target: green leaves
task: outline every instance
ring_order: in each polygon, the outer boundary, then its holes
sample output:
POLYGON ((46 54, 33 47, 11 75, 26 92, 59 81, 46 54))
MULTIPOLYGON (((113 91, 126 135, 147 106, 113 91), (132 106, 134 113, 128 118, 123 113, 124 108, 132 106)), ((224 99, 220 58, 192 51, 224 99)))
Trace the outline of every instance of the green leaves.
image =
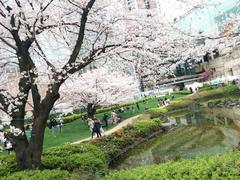
POLYGON ((72 179, 73 176, 68 172, 67 171, 59 170, 42 170, 44 171, 36 170, 30 170, 26 171, 23 171, 14 173, 7 177, 3 177, 0 179, 5 180, 14 180, 18 179, 25 180, 48 180, 46 179, 56 180, 60 179, 63 180, 67 180, 72 179))
POLYGON ((220 156, 218 155, 210 157, 200 157, 194 160, 183 160, 176 162, 169 162, 164 164, 158 165, 153 165, 135 168, 130 170, 114 171, 104 178, 105 179, 113 180, 116 179, 122 179, 126 180, 131 179, 200 179, 239 179, 240 175, 240 152, 232 152, 220 156))

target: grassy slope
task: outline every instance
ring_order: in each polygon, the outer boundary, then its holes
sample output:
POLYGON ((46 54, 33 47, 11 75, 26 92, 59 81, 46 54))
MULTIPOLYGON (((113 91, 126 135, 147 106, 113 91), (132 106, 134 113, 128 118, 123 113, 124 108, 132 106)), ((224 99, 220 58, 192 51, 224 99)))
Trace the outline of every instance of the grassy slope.
POLYGON ((199 102, 203 103, 213 99, 217 99, 232 98, 240 98, 240 92, 239 88, 235 85, 230 85, 222 88, 210 89, 204 91, 198 92, 195 94, 191 96, 184 97, 184 98, 169 105, 167 108, 169 111, 174 110, 179 110, 179 109, 188 107, 189 104, 193 102, 199 102))
MULTIPOLYGON (((90 136, 91 134, 88 128, 86 123, 82 122, 81 120, 77 120, 75 121, 64 125, 62 135, 59 131, 59 129, 56 129, 56 137, 53 137, 49 128, 46 128, 45 132, 44 147, 45 148, 51 147, 63 144, 68 142, 72 142, 86 138, 90 136)), ((136 105, 132 106, 134 107, 134 111, 130 110, 122 113, 119 115, 123 118, 121 119, 126 119, 137 115, 142 114, 145 112, 144 107, 146 106, 150 108, 156 108, 157 106, 157 99, 153 99, 149 100, 147 104, 141 103, 139 103, 140 109, 138 112, 136 105)), ((187 94, 174 94, 176 100, 186 95, 187 94)), ((95 115, 100 119, 102 119, 103 115, 103 113, 102 113, 95 115)), ((110 116, 111 112, 108 112, 110 118, 110 116)), ((113 127, 113 125, 109 127, 109 129, 113 127)))

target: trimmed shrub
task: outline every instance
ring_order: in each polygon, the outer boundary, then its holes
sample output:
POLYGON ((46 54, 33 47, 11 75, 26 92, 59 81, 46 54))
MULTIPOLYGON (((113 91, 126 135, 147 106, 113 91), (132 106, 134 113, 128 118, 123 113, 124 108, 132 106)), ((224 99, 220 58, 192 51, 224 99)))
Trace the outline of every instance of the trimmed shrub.
MULTIPOLYGON (((58 147, 50 148, 44 152, 42 158, 43 168, 53 170, 53 169, 66 170, 70 172, 77 172, 81 176, 90 178, 94 178, 105 174, 107 170, 107 162, 106 155, 97 147, 91 144, 80 144, 74 145, 66 144, 58 147)), ((12 173, 17 171, 15 158, 13 155, 9 156, 0 156, 1 167, 0 165, 0 177, 6 176, 7 177, 11 175, 12 173)))
POLYGON ((223 101, 221 100, 217 99, 219 100, 209 100, 208 103, 208 107, 212 108, 216 106, 217 105, 223 101))
POLYGON ((181 90, 183 91, 179 91, 173 92, 173 95, 187 95, 191 94, 190 91, 186 90, 181 90))
POLYGON ((111 180, 115 180, 119 179, 124 180, 129 180, 156 179, 200 179, 239 179, 240 173, 239 175, 240 169, 240 152, 233 152, 231 153, 227 153, 223 155, 219 156, 220 155, 209 157, 200 157, 194 160, 181 160, 177 162, 170 162, 159 165, 152 165, 141 167, 136 168, 128 170, 114 171, 104 178, 102 179, 111 180))
POLYGON ((73 145, 67 144, 69 145, 65 145, 52 148, 49 149, 43 153, 42 161, 45 169, 56 169, 58 168, 64 170, 70 171, 74 171, 76 170, 82 173, 90 175, 94 175, 99 174, 101 175, 105 173, 107 169, 106 157, 105 155, 100 149, 93 145, 89 144, 79 144, 73 145))
POLYGON ((166 107, 167 110, 169 111, 182 109, 186 108, 193 102, 205 102, 214 99, 219 99, 229 97, 240 97, 240 92, 239 88, 235 85, 231 85, 224 87, 215 89, 207 90, 201 92, 197 92, 197 93, 191 96, 188 96, 178 101, 175 101, 166 107))
POLYGON ((138 121, 133 124, 128 126, 124 129, 124 133, 130 136, 137 137, 145 137, 155 131, 159 130, 160 125, 161 127, 161 121, 159 119, 156 119, 152 120, 142 120, 138 121))
POLYGON ((171 111, 187 108, 192 102, 192 100, 188 100, 186 97, 186 99, 182 99, 177 101, 172 102, 171 104, 166 107, 167 111, 171 111))
POLYGON ((164 115, 167 111, 167 109, 165 108, 152 108, 150 109, 145 112, 146 114, 150 114, 150 118, 152 119, 162 117, 160 118, 164 117, 164 115))
POLYGON ((61 170, 42 170, 44 171, 36 170, 29 170, 27 171, 23 171, 14 173, 6 177, 1 177, 2 180, 61 180, 68 180, 73 178, 73 174, 72 176, 69 172, 61 170))
POLYGON ((17 171, 16 164, 15 156, 13 155, 1 155, 0 158, 0 177, 2 176, 6 176, 11 174, 13 172, 17 171))
POLYGON ((137 141, 140 140, 154 132, 160 130, 161 126, 161 121, 158 119, 155 119, 151 120, 140 120, 133 123, 133 124, 121 129, 113 134, 106 137, 100 138, 102 139, 97 139, 91 143, 102 149, 103 152, 109 156, 108 159, 109 160, 119 153, 125 148, 137 141))
POLYGON ((81 114, 73 114, 73 115, 62 117, 63 122, 64 124, 72 122, 80 118, 81 114))

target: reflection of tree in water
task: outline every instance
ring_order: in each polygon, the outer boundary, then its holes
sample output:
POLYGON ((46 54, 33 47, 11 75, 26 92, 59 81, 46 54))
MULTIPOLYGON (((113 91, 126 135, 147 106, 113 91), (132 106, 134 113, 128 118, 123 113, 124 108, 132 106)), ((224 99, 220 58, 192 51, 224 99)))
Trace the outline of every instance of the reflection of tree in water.
POLYGON ((160 136, 134 149, 128 154, 126 159, 121 162, 119 167, 135 167, 140 165, 153 164, 153 163, 157 164, 165 162, 169 160, 173 160, 174 161, 180 158, 193 158, 201 154, 215 154, 222 153, 226 151, 237 147, 240 140, 240 133, 236 126, 232 120, 227 119, 228 122, 224 124, 226 118, 217 117, 216 114, 212 114, 206 111, 207 109, 195 107, 191 108, 187 111, 182 113, 176 117, 171 117, 168 119, 178 124, 180 124, 180 126, 174 130, 160 136), (214 119, 218 118, 216 123, 214 119))
POLYGON ((191 158, 195 156, 195 154, 204 151, 205 148, 209 148, 215 146, 216 144, 220 144, 224 137, 222 133, 217 129, 211 126, 204 126, 200 127, 187 127, 181 128, 171 133, 170 133, 163 137, 164 141, 161 142, 151 150, 153 156, 154 162, 158 164, 159 163, 164 162, 168 160, 176 160, 180 158, 181 157, 186 157, 191 158))

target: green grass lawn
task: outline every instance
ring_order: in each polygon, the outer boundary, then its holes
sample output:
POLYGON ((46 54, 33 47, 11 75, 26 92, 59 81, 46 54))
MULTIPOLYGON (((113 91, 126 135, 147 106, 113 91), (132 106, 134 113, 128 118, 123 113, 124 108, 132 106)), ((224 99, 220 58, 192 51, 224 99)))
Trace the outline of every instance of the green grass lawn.
MULTIPOLYGON (((76 121, 66 124, 64 124, 62 133, 60 133, 58 128, 54 130, 56 130, 56 137, 53 136, 50 129, 46 128, 45 132, 44 147, 45 148, 56 146, 61 144, 74 142, 91 136, 91 133, 88 128, 87 124, 81 120, 76 120, 76 121)), ((130 106, 131 110, 125 111, 122 113, 118 113, 123 120, 137 115, 142 114, 145 112, 144 107, 152 108, 156 108, 158 103, 157 100, 159 98, 154 98, 149 100, 146 104, 142 103, 139 103, 140 109, 141 110, 138 110, 136 105, 130 106), (135 110, 132 110, 132 106, 133 108, 135 110)), ((176 100, 186 95, 187 94, 174 94, 176 100)), ((96 117, 102 120, 103 114, 105 113, 99 113, 101 114, 96 114, 96 117)), ((108 129, 110 129, 114 127, 114 125, 110 125, 108 129)), ((110 118, 111 116, 111 111, 106 114, 108 114, 110 118)), ((168 95, 167 98, 171 98, 168 95)))

